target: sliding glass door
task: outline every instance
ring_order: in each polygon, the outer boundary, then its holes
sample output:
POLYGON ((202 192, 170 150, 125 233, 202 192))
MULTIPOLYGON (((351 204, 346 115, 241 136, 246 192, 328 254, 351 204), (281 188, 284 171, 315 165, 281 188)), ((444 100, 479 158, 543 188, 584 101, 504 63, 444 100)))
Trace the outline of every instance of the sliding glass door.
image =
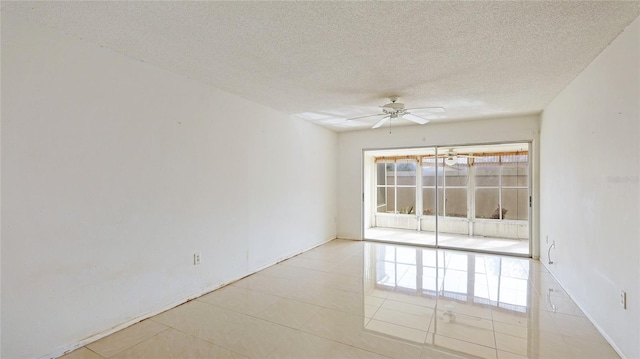
POLYGON ((529 255, 530 172, 528 143, 509 143, 511 144, 435 147, 415 149, 374 151, 366 154, 374 167, 372 184, 369 191, 373 205, 365 209, 371 219, 365 231, 365 238, 376 240, 471 250, 529 255))
POLYGON ((529 183, 529 143, 513 143, 496 145, 444 147, 438 149, 438 164, 442 166, 442 196, 443 208, 438 217, 438 229, 437 242, 440 247, 529 255, 529 200, 530 196, 529 183))

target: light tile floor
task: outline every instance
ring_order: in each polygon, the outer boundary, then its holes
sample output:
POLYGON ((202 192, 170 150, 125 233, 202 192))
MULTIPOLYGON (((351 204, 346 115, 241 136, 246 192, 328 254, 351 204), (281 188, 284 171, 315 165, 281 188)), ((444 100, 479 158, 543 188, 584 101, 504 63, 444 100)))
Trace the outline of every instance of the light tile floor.
POLYGON ((65 359, 91 358, 448 358, 619 358, 616 353, 540 263, 530 259, 368 242, 335 240, 97 341, 64 356, 65 359))
MULTIPOLYGON (((449 233, 439 233, 438 242, 439 246, 461 249, 484 251, 523 255, 529 255, 529 241, 525 239, 521 240, 455 234, 449 233)), ((435 246, 436 242, 435 232, 389 228, 377 227, 364 229, 365 239, 406 244, 435 246)))

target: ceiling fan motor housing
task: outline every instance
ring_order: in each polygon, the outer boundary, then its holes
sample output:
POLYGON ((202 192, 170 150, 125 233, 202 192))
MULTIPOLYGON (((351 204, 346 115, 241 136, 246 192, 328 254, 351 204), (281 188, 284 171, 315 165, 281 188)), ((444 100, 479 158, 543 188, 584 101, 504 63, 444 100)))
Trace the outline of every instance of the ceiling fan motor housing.
POLYGON ((383 106, 382 107, 383 112, 387 114, 403 114, 405 111, 405 105, 402 103, 391 102, 383 106))

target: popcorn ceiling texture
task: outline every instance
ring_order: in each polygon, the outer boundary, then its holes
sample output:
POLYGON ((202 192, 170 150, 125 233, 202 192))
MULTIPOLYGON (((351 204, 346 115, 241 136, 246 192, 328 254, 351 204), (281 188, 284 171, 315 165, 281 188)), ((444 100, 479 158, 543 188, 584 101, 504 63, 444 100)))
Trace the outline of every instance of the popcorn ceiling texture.
POLYGON ((407 107, 442 106, 448 110, 439 121, 456 119, 539 112, 640 14, 640 1, 586 2, 448 2, 2 2, 2 11, 101 46, 291 114, 307 113, 316 122, 337 130, 369 128, 377 119, 345 122, 344 118, 376 113, 389 95, 399 95, 407 107))

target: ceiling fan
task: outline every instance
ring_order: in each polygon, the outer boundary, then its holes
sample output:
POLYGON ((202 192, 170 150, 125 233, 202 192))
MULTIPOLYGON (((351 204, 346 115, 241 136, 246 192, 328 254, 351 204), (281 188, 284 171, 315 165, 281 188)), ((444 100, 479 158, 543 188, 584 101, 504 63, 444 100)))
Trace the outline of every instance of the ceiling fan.
POLYGON ((449 166, 453 166, 457 163, 457 159, 460 158, 479 158, 479 157, 471 155, 458 154, 452 147, 445 152, 440 154, 439 152, 438 157, 440 158, 444 158, 444 163, 449 166))
POLYGON ((399 96, 391 96, 389 98, 391 102, 382 106, 380 106, 383 112, 379 114, 369 115, 346 119, 348 121, 371 117, 375 117, 384 116, 371 128, 374 129, 379 128, 387 122, 393 119, 401 118, 420 124, 425 124, 429 122, 429 120, 425 118, 412 114, 409 110, 428 110, 434 112, 443 112, 446 110, 441 107, 427 107, 411 108, 407 109, 403 103, 397 102, 399 96))

